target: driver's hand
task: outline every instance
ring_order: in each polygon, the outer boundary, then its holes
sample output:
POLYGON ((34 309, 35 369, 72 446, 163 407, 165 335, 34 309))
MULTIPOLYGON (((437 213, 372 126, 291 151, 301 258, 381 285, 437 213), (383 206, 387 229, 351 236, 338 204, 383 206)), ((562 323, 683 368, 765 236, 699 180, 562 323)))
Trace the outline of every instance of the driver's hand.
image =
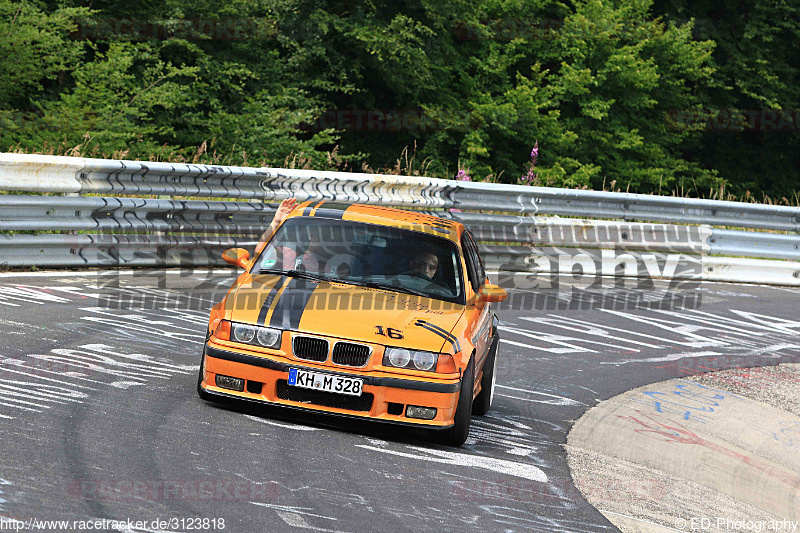
POLYGON ((287 198, 282 201, 277 210, 274 216, 273 222, 276 226, 280 224, 286 217, 297 205, 297 200, 294 198, 287 198))

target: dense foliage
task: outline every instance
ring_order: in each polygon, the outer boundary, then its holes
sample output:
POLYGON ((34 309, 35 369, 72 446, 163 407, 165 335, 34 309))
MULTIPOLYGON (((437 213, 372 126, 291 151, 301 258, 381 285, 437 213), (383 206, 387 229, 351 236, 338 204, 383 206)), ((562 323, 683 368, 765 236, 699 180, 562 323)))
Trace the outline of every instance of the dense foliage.
POLYGON ((128 2, 120 0, 0 0, 0 149, 97 156, 361 170, 391 166, 406 146, 414 156, 398 163, 399 170, 453 178, 460 169, 474 179, 705 196, 732 193, 795 197, 800 182, 798 97, 800 54, 800 6, 787 1, 691 2, 687 0, 574 1, 542 0, 331 0, 232 0, 220 3, 179 0, 128 2), (541 148, 534 180, 524 178, 536 140, 541 148))

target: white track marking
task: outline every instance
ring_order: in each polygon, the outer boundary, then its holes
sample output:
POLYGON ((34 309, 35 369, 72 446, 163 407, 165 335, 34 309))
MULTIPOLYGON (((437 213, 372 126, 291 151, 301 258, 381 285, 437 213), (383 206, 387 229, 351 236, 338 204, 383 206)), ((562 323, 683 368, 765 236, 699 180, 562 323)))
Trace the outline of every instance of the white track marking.
POLYGON ((286 428, 299 431, 319 431, 319 428, 306 426, 300 424, 282 423, 276 421, 260 418, 256 416, 250 415, 243 415, 249 419, 261 423, 278 427, 286 428))
POLYGON ((630 313, 608 309, 600 309, 600 311, 622 317, 634 321, 646 324, 656 328, 663 329, 682 336, 696 339, 689 342, 676 340, 672 340, 672 342, 694 348, 718 346, 724 343, 695 333, 709 327, 697 324, 690 324, 661 319, 640 316, 630 313))
POLYGON ((664 356, 660 357, 640 359, 628 359, 620 361, 614 361, 600 362, 601 365, 607 365, 618 366, 630 363, 651 363, 676 361, 685 358, 691 358, 715 356, 722 356, 722 353, 711 351, 700 351, 696 352, 683 352, 668 354, 664 356))
POLYGON ((523 398, 512 396, 498 392, 497 394, 499 395, 531 402, 553 405, 587 405, 582 402, 577 401, 567 397, 536 391, 535 391, 502 385, 498 385, 496 387, 525 393, 536 396, 543 396, 553 399, 538 400, 530 398, 523 398))
POLYGON ((339 519, 317 514, 311 512, 311 508, 287 506, 261 502, 249 502, 252 504, 263 507, 273 509, 277 511, 282 511, 302 515, 329 520, 336 521, 339 519))
MULTIPOLYGON (((652 339, 663 343, 666 339, 656 336, 638 332, 627 329, 616 327, 611 326, 606 324, 602 324, 602 329, 606 330, 622 332, 631 335, 652 339)), ((524 320, 533 322, 537 322, 537 318, 529 317, 519 317, 524 320)), ((569 320, 575 321, 575 319, 571 319, 569 320)), ((627 340, 624 342, 632 342, 627 340)), ((564 316, 559 318, 565 318, 564 316)))
POLYGON ((519 347, 526 348, 534 350, 536 350, 539 348, 536 346, 532 345, 518 342, 509 340, 501 337, 500 341, 501 343, 519 347))
MULTIPOLYGON (((591 322, 574 319, 567 317, 539 317, 535 318, 527 317, 521 317, 522 319, 532 321, 538 324, 544 324, 552 327, 565 329, 588 335, 592 335, 601 337, 605 339, 611 339, 626 343, 652 348, 659 348, 663 346, 651 344, 640 341, 618 337, 609 334, 609 330, 619 328, 611 328, 605 325, 599 326, 591 322)), ((622 332, 627 330, 618 330, 622 332)), ((616 347, 615 345, 607 345, 616 347)))
POLYGON ((305 517, 311 517, 334 521, 339 521, 334 517, 330 517, 312 513, 309 508, 287 506, 258 502, 250 502, 251 504, 274 510, 287 526, 309 530, 341 533, 334 530, 317 527, 309 524, 305 517))
POLYGON ((565 342, 569 340, 584 342, 583 340, 572 337, 553 335, 545 335, 532 333, 526 330, 501 326, 497 329, 507 332, 547 343, 556 344, 564 348, 556 348, 541 346, 537 346, 535 349, 552 353, 576 353, 581 352, 596 353, 596 350, 586 348, 565 342))
POLYGON ((498 473, 510 475, 544 483, 548 480, 547 475, 540 469, 533 465, 488 457, 453 452, 429 448, 424 448, 413 446, 407 446, 413 453, 398 451, 366 445, 356 445, 356 447, 423 461, 485 469, 498 473))

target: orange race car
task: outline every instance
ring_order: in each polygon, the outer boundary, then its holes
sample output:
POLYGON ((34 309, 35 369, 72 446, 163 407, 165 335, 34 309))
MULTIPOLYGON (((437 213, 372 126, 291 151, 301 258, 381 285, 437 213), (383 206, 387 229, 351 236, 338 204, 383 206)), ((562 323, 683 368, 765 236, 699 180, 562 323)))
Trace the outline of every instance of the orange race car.
POLYGON ((498 342, 497 319, 490 306, 507 298, 505 290, 488 282, 474 239, 461 223, 415 212, 364 205, 333 209, 324 202, 300 204, 284 219, 269 241, 260 243, 253 260, 245 249, 228 249, 223 256, 226 261, 244 269, 223 300, 212 308, 198 382, 198 394, 205 400, 235 398, 336 415, 371 419, 432 429, 441 442, 460 446, 467 438, 472 413, 484 415, 492 404, 498 342))

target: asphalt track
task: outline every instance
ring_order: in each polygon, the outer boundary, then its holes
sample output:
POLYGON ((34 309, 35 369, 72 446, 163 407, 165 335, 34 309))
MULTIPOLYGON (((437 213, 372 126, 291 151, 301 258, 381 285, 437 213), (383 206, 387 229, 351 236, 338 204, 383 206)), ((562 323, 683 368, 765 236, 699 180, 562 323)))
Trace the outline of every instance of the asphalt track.
MULTIPOLYGON (((628 309, 619 295, 644 294, 645 301, 667 302, 676 289, 660 283, 644 288, 619 280, 596 280, 606 304, 581 306, 571 291, 513 279, 503 281, 517 299, 499 311, 502 337, 495 402, 491 415, 474 418, 469 440, 461 449, 432 445, 410 430, 299 415, 285 410, 209 404, 196 397, 195 385, 208 309, 233 279, 230 271, 139 273, 69 273, 3 274, 0 278, 0 528, 10 520, 49 519, 80 521, 103 519, 145 523, 122 531, 219 531, 224 520, 224 531, 289 531, 301 528, 323 531, 608 531, 617 530, 574 486, 564 446, 573 423, 599 402, 648 384, 718 369, 798 362, 800 355, 799 289, 707 283, 683 290, 694 308, 628 309), (161 527, 152 521, 177 519, 161 527)), ((667 408, 651 396, 642 395, 640 410, 657 412, 667 408)))

